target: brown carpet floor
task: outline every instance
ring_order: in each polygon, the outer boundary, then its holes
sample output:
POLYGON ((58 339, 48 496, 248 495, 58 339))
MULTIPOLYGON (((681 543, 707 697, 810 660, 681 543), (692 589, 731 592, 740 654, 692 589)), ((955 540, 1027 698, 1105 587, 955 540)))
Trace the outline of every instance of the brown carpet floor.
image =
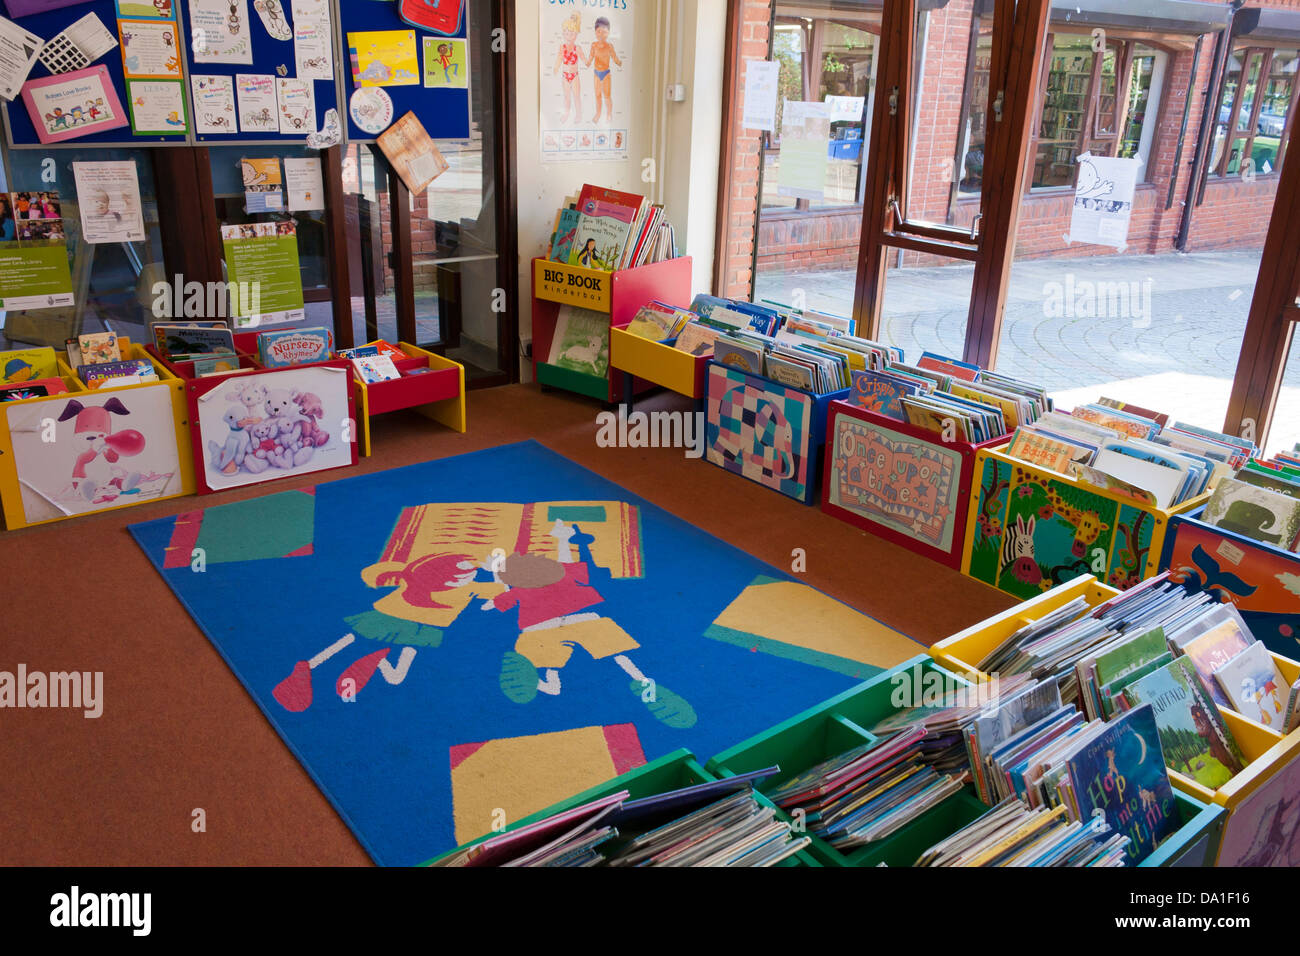
MULTIPOLYGON (((103 671, 105 709, 100 719, 86 719, 79 710, 0 710, 0 815, 3 819, 0 865, 185 865, 366 864, 369 858, 125 530, 126 525, 195 508, 533 438, 764 561, 789 569, 793 548, 807 550, 806 582, 929 644, 1014 604, 1011 597, 674 449, 617 449, 595 445, 597 403, 579 397, 515 386, 469 393, 469 432, 459 435, 408 411, 377 418, 373 432, 374 456, 349 469, 201 498, 190 497, 0 534, 0 670, 103 671), (206 816, 206 832, 191 828, 198 808, 206 816)), ((645 409, 689 407, 678 395, 660 394, 641 403, 645 409)))

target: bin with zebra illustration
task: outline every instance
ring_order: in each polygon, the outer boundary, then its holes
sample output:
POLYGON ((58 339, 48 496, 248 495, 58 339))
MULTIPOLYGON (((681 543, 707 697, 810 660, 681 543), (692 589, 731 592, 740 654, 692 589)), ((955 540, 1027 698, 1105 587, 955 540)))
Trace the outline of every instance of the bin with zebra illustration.
POLYGON ((968 514, 962 572, 1024 600, 1084 574, 1092 574, 1115 588, 1126 589, 1156 573, 1170 517, 1199 508, 1208 496, 1202 495, 1167 510, 1009 457, 1002 448, 984 448, 978 452, 968 514))

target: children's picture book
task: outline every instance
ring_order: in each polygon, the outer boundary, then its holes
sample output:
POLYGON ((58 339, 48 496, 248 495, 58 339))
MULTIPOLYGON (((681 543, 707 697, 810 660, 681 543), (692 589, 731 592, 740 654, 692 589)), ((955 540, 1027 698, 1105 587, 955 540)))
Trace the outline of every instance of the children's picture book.
POLYGON ((237 371, 239 367, 239 358, 233 354, 219 354, 208 358, 194 359, 192 373, 196 377, 237 371))
POLYGON ((1296 539, 1300 534, 1300 500, 1232 478, 1226 478, 1220 481, 1201 517, 1207 524, 1288 550, 1295 550, 1296 539))
POLYGON ((705 325, 697 321, 691 321, 683 328, 674 344, 674 348, 696 356, 712 354, 715 341, 720 333, 717 329, 705 325))
POLYGON ((906 420, 906 415, 899 399, 923 393, 925 389, 919 382, 909 381, 898 375, 883 371, 864 370, 852 372, 852 391, 849 399, 855 405, 900 421, 906 420))
POLYGON ((78 338, 78 345, 83 364, 90 365, 121 361, 121 353, 116 333, 109 331, 101 332, 81 334, 78 338))
POLYGON ((1183 652, 1189 658, 1207 686, 1217 704, 1232 707, 1231 702, 1220 687, 1214 675, 1216 671, 1246 649, 1254 641, 1254 637, 1231 620, 1226 620, 1183 645, 1183 652))
POLYGON ((389 30, 387 31, 351 32, 347 36, 353 83, 358 87, 417 85, 421 82, 415 30, 389 30))
POLYGON ((1254 642, 1214 672, 1215 678, 1236 711, 1274 731, 1279 731, 1283 725, 1290 684, 1283 678, 1266 646, 1261 642, 1254 642))
POLYGON ((310 327, 301 329, 281 330, 268 330, 257 335, 259 359, 266 368, 284 367, 328 360, 332 353, 332 331, 323 327, 310 327))
POLYGON ((152 328, 155 344, 161 354, 175 360, 184 360, 180 356, 205 356, 217 354, 231 354, 235 352, 233 334, 225 322, 213 321, 201 323, 157 323, 152 328))
POLYGON ((762 348, 730 335, 720 334, 714 341, 714 361, 754 375, 762 375, 764 371, 763 354, 762 348))
POLYGON ((565 208, 559 211, 556 229, 549 256, 552 261, 569 262, 580 214, 576 209, 565 208))
POLYGON ((0 352, 0 384, 22 384, 30 381, 58 376, 57 358, 53 347, 46 347, 23 349, 0 352))
POLYGON ((0 385, 0 402, 11 402, 57 394, 68 391, 66 385, 61 378, 45 378, 31 380, 21 384, 0 385))
POLYGON ((631 226, 631 220, 621 220, 612 215, 591 214, 580 212, 570 252, 569 264, 612 272, 621 257, 631 226))
POLYGON ((364 383, 369 384, 396 379, 400 377, 400 373, 389 355, 372 355, 352 358, 352 363, 358 375, 364 383))
POLYGON ((1125 699, 1134 707, 1151 703, 1159 731, 1161 747, 1167 766, 1211 789, 1217 789, 1242 769, 1245 761, 1237 744, 1190 660, 1182 657, 1125 687, 1125 699))
POLYGON ((978 380, 981 370, 980 366, 926 351, 924 351, 917 363, 918 367, 947 375, 959 380, 972 382, 978 380))
POLYGON ((1123 713, 1067 761, 1080 821, 1091 820, 1094 810, 1100 809, 1111 828, 1130 838, 1127 853, 1130 863, 1139 863, 1152 853, 1159 843, 1178 828, 1173 792, 1166 769, 1155 715, 1150 705, 1142 705, 1123 713))
POLYGON ((609 317, 602 313, 562 304, 559 310, 548 360, 549 364, 585 374, 601 377, 607 375, 609 356, 609 317))
POLYGON ((135 384, 145 381, 156 381, 158 376, 149 360, 141 359, 86 365, 82 365, 77 369, 79 377, 88 388, 119 387, 126 384, 135 384))

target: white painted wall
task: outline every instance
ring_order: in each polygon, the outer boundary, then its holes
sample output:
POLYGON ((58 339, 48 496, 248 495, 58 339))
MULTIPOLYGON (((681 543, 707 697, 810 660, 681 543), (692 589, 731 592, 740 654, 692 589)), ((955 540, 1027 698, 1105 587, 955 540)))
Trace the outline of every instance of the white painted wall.
MULTIPOLYGON (((726 0, 641 0, 635 7, 634 67, 619 81, 634 83, 627 161, 542 163, 540 154, 538 33, 540 7, 552 0, 516 0, 515 80, 518 194, 520 338, 531 339, 531 259, 545 252, 556 213, 567 196, 576 194, 584 183, 649 195, 656 202, 663 202, 677 235, 679 251, 694 258, 692 292, 709 291, 712 272, 722 102, 726 0), (666 102, 666 88, 671 81, 686 85, 684 102, 666 102), (646 159, 654 160, 655 181, 643 181, 646 159)), ((532 372, 524 361, 521 372, 526 381, 532 372)), ((579 0, 579 9, 596 14, 599 6, 583 7, 579 0)))

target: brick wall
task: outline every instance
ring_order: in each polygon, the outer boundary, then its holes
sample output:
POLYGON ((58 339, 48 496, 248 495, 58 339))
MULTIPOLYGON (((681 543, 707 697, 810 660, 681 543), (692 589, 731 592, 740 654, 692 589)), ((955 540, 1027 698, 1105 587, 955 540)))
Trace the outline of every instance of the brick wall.
POLYGON ((731 193, 728 199, 725 230, 725 247, 715 253, 723 260, 722 287, 718 292, 721 296, 748 298, 752 280, 752 261, 757 205, 758 172, 762 140, 760 132, 743 128, 743 95, 746 67, 748 60, 766 60, 769 49, 769 28, 772 11, 772 0, 743 0, 739 55, 741 60, 737 86, 735 125, 736 134, 732 148, 733 163, 731 193))
MULTIPOLYGON (((1150 255, 1173 250, 1180 223, 1204 100, 1213 65, 1213 37, 1205 38, 1195 78, 1191 77, 1194 38, 1187 38, 1186 48, 1168 52, 1146 177, 1135 196, 1127 252, 1150 255), (1190 96, 1183 150, 1175 165, 1179 131, 1190 96), (1175 184, 1173 202, 1165 209, 1171 181, 1175 184)), ((933 12, 926 44, 920 115, 916 132, 910 216, 937 222, 947 222, 950 182, 959 131, 973 0, 956 0, 933 12)), ((861 214, 860 210, 796 217, 776 212, 762 219, 758 231, 758 268, 810 271, 852 269, 856 265, 861 214)), ((1194 251, 1262 244, 1278 176, 1272 174, 1248 183, 1237 177, 1209 177, 1203 203, 1193 209, 1187 248, 1194 251)), ((1072 199, 1070 190, 1026 193, 1022 204, 1014 254, 1019 258, 1077 257, 1114 254, 1111 247, 1066 243, 1072 199)), ((722 295, 747 293, 755 214, 754 187, 757 172, 759 136, 744 130, 736 144, 736 179, 728 213, 727 282, 722 295)), ((765 57, 770 0, 745 0, 745 57, 765 57)), ((957 201, 951 216, 954 225, 968 227, 977 208, 974 199, 957 201)), ((903 256, 907 266, 934 264, 946 260, 909 252, 903 256)), ((1266 6, 1300 10, 1300 0, 1271 0, 1266 6)))

